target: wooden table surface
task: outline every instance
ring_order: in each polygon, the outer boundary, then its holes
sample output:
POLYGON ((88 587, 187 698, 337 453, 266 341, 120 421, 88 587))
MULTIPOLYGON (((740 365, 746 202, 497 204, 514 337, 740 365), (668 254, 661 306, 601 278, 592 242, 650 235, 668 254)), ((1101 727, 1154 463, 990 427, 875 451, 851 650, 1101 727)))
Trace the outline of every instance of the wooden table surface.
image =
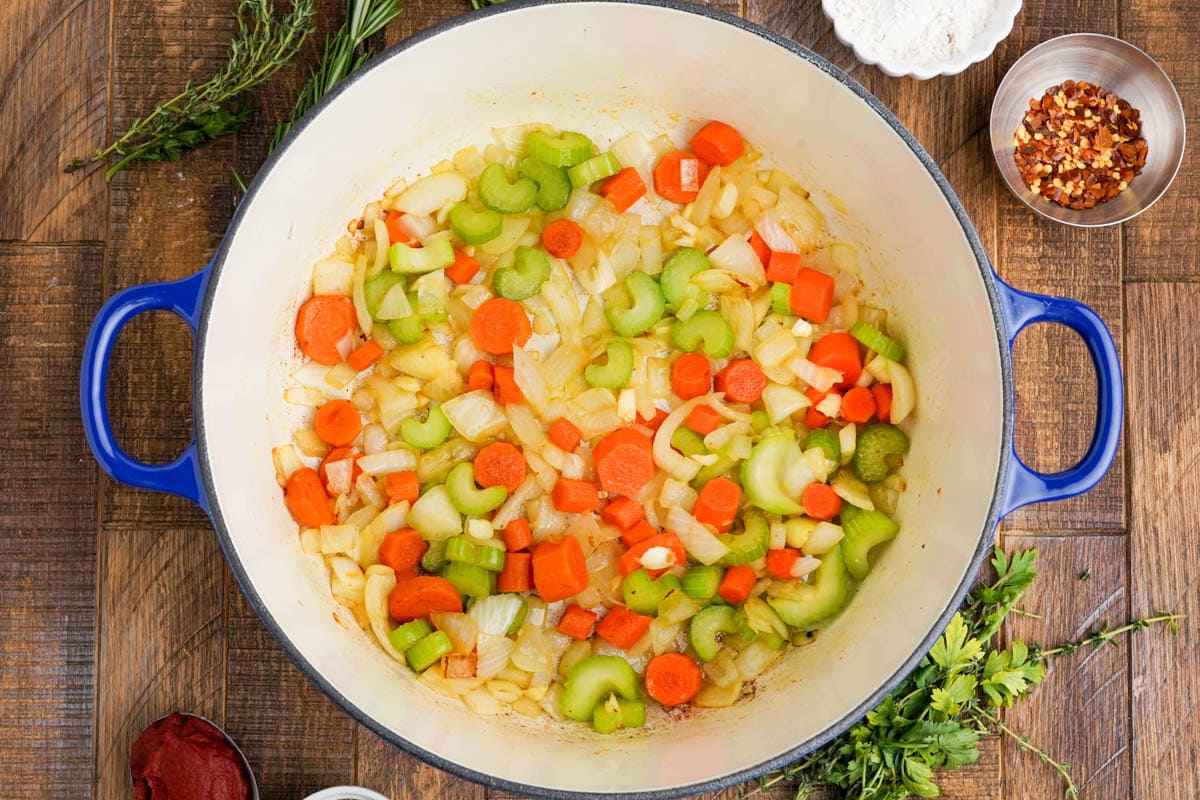
MULTIPOLYGON (((84 442, 77 407, 78 368, 86 330, 101 301, 127 285, 186 276, 203 265, 216 247, 236 200, 231 168, 253 175, 275 122, 289 107, 304 72, 293 68, 257 95, 245 130, 168 164, 135 165, 107 184, 99 167, 67 176, 58 169, 68 156, 86 153, 190 79, 209 74, 225 60, 233 0, 4 0, 0 12, 0 223, 0 372, 8 386, 0 421, 0 799, 127 798, 129 743, 148 722, 176 708, 221 721, 249 754, 266 800, 296 800, 323 786, 358 782, 401 800, 438 797, 464 800, 502 797, 411 760, 355 724, 302 678, 270 639, 235 587, 204 515, 184 500, 121 486, 100 473, 84 442)), ((1200 4, 1192 0, 1027 0, 1012 34, 990 59, 959 75, 923 82, 885 77, 837 42, 816 0, 714 0, 713 4, 775 29, 826 56, 867 86, 912 129, 949 176, 1001 275, 1017 287, 1083 299, 1104 317, 1118 340, 1126 370, 1128 409, 1124 445, 1110 475, 1086 497, 1016 512, 1003 526, 1008 547, 1039 547, 1042 573, 1026 606, 1042 618, 1020 618, 1008 633, 1045 642, 1164 608, 1190 614, 1175 638, 1160 630, 1058 662, 1032 700, 1009 712, 1007 722, 1067 762, 1088 800, 1200 798, 1200 546, 1200 324, 1200 169, 1194 149, 1170 192, 1155 208, 1128 225, 1084 231, 1046 222, 1027 211, 999 182, 988 147, 988 109, 1000 77, 1019 55, 1043 39, 1077 30, 1115 34, 1144 48, 1164 66, 1182 94, 1193 132, 1200 134, 1200 4)), ((119 343, 109 390, 114 422, 128 451, 147 460, 172 458, 189 439, 190 335, 181 321, 156 313, 131 323, 119 343)), ((1039 469, 1063 467, 1081 455, 1093 427, 1094 379, 1080 340, 1063 330, 1040 326, 1020 338, 1016 359, 1019 451, 1039 469)), ((1052 770, 1007 742, 989 740, 979 763, 944 778, 948 797, 1050 800, 1060 792, 1052 770)), ((406 0, 406 12, 385 31, 387 44, 468 8, 467 0, 406 0)), ((343 0, 320 0, 321 23, 340 18, 343 0)))

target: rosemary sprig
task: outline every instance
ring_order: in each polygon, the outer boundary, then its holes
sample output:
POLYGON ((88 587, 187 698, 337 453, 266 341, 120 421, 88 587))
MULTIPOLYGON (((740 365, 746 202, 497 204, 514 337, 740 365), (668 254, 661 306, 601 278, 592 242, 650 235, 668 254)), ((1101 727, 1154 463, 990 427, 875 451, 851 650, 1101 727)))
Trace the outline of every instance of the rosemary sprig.
POLYGON ((238 130, 248 117, 249 107, 233 105, 244 93, 266 81, 295 56, 313 29, 311 22, 315 12, 313 0, 293 0, 291 10, 282 17, 276 17, 271 0, 239 0, 234 16, 239 30, 231 43, 229 60, 222 70, 199 85, 190 82, 174 97, 157 105, 150 114, 134 122, 111 143, 87 157, 72 159, 63 169, 68 172, 115 155, 121 157, 105 172, 108 180, 133 161, 179 160, 183 151, 238 130))
POLYGON ((373 55, 370 50, 359 50, 365 41, 380 31, 393 19, 401 13, 398 0, 348 0, 345 22, 334 35, 326 38, 325 47, 320 62, 301 91, 287 121, 277 126, 269 148, 273 150, 300 117, 319 102, 331 89, 364 64, 373 55))

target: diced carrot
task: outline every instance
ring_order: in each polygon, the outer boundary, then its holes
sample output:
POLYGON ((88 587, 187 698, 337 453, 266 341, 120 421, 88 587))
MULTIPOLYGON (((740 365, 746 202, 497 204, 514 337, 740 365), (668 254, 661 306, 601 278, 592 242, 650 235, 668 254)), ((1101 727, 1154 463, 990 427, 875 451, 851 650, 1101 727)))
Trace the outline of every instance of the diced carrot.
POLYGON ((468 284, 480 270, 480 264, 475 258, 456 248, 454 252, 455 260, 453 264, 445 269, 445 276, 457 284, 468 284))
POLYGON ((295 333, 299 347, 305 355, 319 363, 332 366, 343 360, 338 345, 357 328, 357 316, 350 298, 342 295, 316 295, 307 300, 298 310, 295 328, 295 333))
POLYGON ((493 370, 494 381, 493 392, 497 402, 504 405, 513 404, 519 404, 524 402, 524 396, 516 382, 514 368, 498 365, 494 365, 493 370))
POLYGON ((724 122, 711 121, 692 137, 690 144, 694 152, 710 165, 727 166, 737 160, 744 153, 744 142, 737 130, 724 122))
POLYGON ((672 367, 672 391, 682 399, 686 400, 706 394, 711 390, 712 380, 710 364, 707 358, 699 353, 684 353, 677 358, 672 367))
POLYGON ((721 414, 707 404, 699 404, 692 409, 685 421, 685 427, 703 436, 707 435, 719 427, 722 419, 721 414))
POLYGON ((810 429, 820 429, 826 427, 830 421, 829 417, 811 406, 806 412, 805 421, 805 426, 810 429))
POLYGON ((842 500, 828 484, 818 483, 812 483, 802 493, 801 503, 806 514, 814 519, 823 520, 830 520, 840 512, 842 505, 842 500))
POLYGON ((597 617, 597 613, 586 609, 572 603, 565 610, 556 629, 561 633, 581 641, 588 639, 591 635, 593 626, 597 617))
POLYGON ((745 565, 737 565, 727 568, 718 587, 717 594, 731 604, 741 604, 749 597, 750 592, 757 581, 757 576, 753 569, 745 565))
MULTIPOLYGON (((656 547, 664 547, 670 550, 674 555, 676 564, 686 564, 687 555, 682 542, 676 534, 671 532, 666 532, 649 537, 638 542, 623 554, 619 562, 619 567, 622 575, 627 575, 643 567, 639 559, 650 549, 656 547)), ((664 568, 657 570, 649 570, 650 577, 656 577, 666 571, 664 568)))
POLYGON ((479 348, 494 355, 511 355, 514 346, 523 346, 529 339, 532 334, 532 327, 524 308, 518 303, 510 299, 497 297, 486 300, 473 312, 469 325, 469 331, 472 339, 479 348))
POLYGON ((693 516, 701 522, 712 525, 722 532, 730 530, 737 512, 741 494, 740 487, 727 478, 717 477, 705 483, 693 508, 693 516))
POLYGON ((653 617, 632 612, 622 605, 617 605, 610 609, 603 619, 596 625, 595 634, 621 649, 628 650, 634 646, 648 630, 653 617))
POLYGON ((695 199, 708 174, 708 166, 694 154, 676 151, 663 157, 653 171, 655 191, 664 198, 672 202, 689 203, 695 199))
POLYGON ((555 602, 577 594, 587 588, 589 580, 585 558, 579 541, 572 536, 568 535, 558 540, 541 542, 533 551, 532 556, 533 577, 537 593, 547 602, 555 602))
POLYGON ((503 530, 502 536, 508 551, 512 552, 525 550, 531 547, 533 543, 532 533, 528 522, 521 517, 508 523, 503 530))
POLYGON ((772 252, 766 267, 766 277, 768 281, 773 282, 793 283, 801 267, 801 257, 799 253, 779 252, 772 252))
POLYGON ((762 236, 755 229, 752 233, 748 242, 758 257, 764 269, 769 265, 772 252, 762 236))
POLYGON ((550 494, 555 508, 560 511, 574 513, 591 512, 599 502, 599 490, 595 483, 583 480, 560 477, 550 494))
POLYGON ((542 234, 542 244, 549 253, 557 258, 568 259, 575 255, 582 245, 584 232, 579 224, 569 218, 563 218, 554 221, 547 225, 542 234))
POLYGON ((358 451, 353 448, 344 446, 332 449, 324 458, 318 468, 318 473, 323 485, 327 487, 329 483, 329 479, 327 469, 329 465, 348 459, 353 461, 351 476, 351 483, 355 482, 362 473, 362 469, 357 463, 358 451))
POLYGON ((629 529, 645 518, 645 512, 643 506, 630 498, 622 496, 615 499, 608 503, 601 512, 601 519, 610 524, 615 525, 624 531, 629 529))
POLYGON ((840 371, 843 379, 834 386, 838 388, 845 388, 853 385, 861 375, 862 365, 858 341, 849 333, 842 331, 827 334, 814 342, 808 355, 808 360, 817 365, 840 371))
POLYGON ((622 531, 621 536, 622 541, 627 548, 632 548, 641 542, 658 534, 658 530, 647 521, 643 519, 637 522, 627 529, 622 531))
POLYGON ((593 450, 593 454, 597 475, 604 490, 610 493, 634 497, 654 477, 655 467, 652 450, 653 444, 650 437, 633 428, 621 428, 607 435, 598 442, 593 450))
POLYGON ((399 583, 390 593, 388 602, 390 615, 398 622, 405 622, 425 617, 434 612, 459 612, 463 610, 461 597, 453 585, 442 577, 423 575, 399 583))
POLYGON ((886 423, 890 422, 890 415, 892 403, 892 391, 891 386, 887 384, 877 383, 871 387, 872 396, 876 404, 876 415, 879 420, 886 423))
POLYGON ((494 373, 493 366, 490 362, 481 359, 474 362, 469 369, 468 374, 468 389, 472 391, 479 390, 488 390, 492 389, 494 382, 494 373))
POLYGON ((413 579, 418 576, 416 570, 410 569, 409 570, 395 571, 394 572, 397 584, 405 582, 413 579))
POLYGON ((768 550, 766 558, 766 571, 771 577, 782 580, 790 580, 794 577, 791 572, 796 562, 803 554, 798 550, 787 548, 768 550))
POLYGON ((865 387, 853 387, 843 394, 840 409, 840 415, 846 422, 861 423, 868 421, 876 412, 876 402, 870 390, 865 387))
POLYGON ((816 323, 824 323, 828 318, 832 305, 835 281, 832 276, 809 268, 801 268, 797 272, 793 281, 789 299, 790 308, 794 314, 816 323))
POLYGON ((647 666, 644 681, 648 694, 665 707, 674 707, 688 702, 700 691, 703 678, 701 669, 691 658, 679 652, 667 652, 654 657, 647 666))
POLYGON ((752 359, 734 359, 720 372, 714 378, 714 389, 725 394, 726 401, 734 403, 753 403, 759 399, 768 382, 761 368, 752 359))
POLYGON ((417 240, 399 223, 405 214, 401 211, 393 210, 388 212, 385 218, 385 223, 387 230, 390 244, 401 243, 411 246, 417 244, 417 240))
POLYGON ((497 577, 496 587, 499 592, 528 592, 534 588, 533 579, 532 554, 527 552, 511 552, 506 555, 504 565, 497 577))
POLYGON ((328 402, 319 408, 315 416, 314 430, 323 441, 333 446, 345 446, 351 444, 362 431, 362 423, 360 413, 348 400, 337 399, 328 402))
POLYGON ((612 202, 618 213, 623 213, 638 200, 646 194, 647 187, 635 167, 626 167, 603 182, 600 189, 600 194, 612 202))
POLYGON ((566 418, 562 417, 555 421, 548 433, 548 437, 555 446, 567 453, 573 452, 579 445, 582 439, 582 433, 578 427, 566 418))
POLYGON ((407 527, 385 534, 379 548, 379 558, 382 563, 390 567, 397 572, 401 572, 415 569, 428 548, 428 543, 414 530, 407 527))
POLYGON ((386 491, 390 504, 404 502, 415 503, 419 496, 419 485, 415 471, 402 471, 388 474, 386 480, 386 491))
POLYGON ((366 342, 357 348, 348 356, 347 361, 356 371, 360 372, 366 369, 380 359, 384 353, 383 349, 375 340, 371 339, 366 342))
POLYGON ((663 422, 667 418, 668 413, 662 409, 655 407, 655 416, 651 419, 645 418, 638 413, 636 419, 639 424, 647 427, 652 431, 657 431, 663 422))
POLYGON ((524 455, 519 448, 508 442, 495 442, 480 449, 474 460, 476 482, 483 487, 502 486, 510 493, 519 487, 526 477, 526 463, 524 455))
POLYGON ((324 485, 316 472, 309 467, 303 467, 291 473, 285 485, 285 503, 292 516, 303 525, 312 528, 334 524, 335 518, 329 504, 329 498, 324 485))
POLYGON ((446 679, 461 678, 475 678, 477 674, 478 662, 478 655, 474 653, 452 653, 445 656, 442 661, 443 675, 446 679))

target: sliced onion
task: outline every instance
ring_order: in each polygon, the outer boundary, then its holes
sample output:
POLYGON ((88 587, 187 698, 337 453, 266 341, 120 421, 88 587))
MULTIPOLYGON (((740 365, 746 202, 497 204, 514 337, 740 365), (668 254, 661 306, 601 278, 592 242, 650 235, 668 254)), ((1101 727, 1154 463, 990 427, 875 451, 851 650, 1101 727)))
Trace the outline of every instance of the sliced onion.
POLYGON ((364 589, 364 606, 372 631, 384 651, 392 658, 401 663, 405 663, 404 656, 392 646, 389 635, 390 631, 388 608, 388 600, 390 593, 396 584, 395 571, 388 567, 375 564, 366 570, 366 581, 364 589))
POLYGON ((507 665, 512 652, 515 647, 516 642, 506 636, 493 634, 479 633, 476 640, 477 657, 476 677, 485 680, 489 680, 499 675, 507 665))
POLYGON ((777 209, 773 207, 763 212, 754 220, 754 229, 764 241, 770 250, 774 252, 799 253, 800 249, 796 243, 783 228, 779 221, 777 209))
POLYGON ((867 485, 861 482, 842 471, 831 481, 830 485, 834 492, 846 502, 863 510, 874 510, 875 506, 870 497, 867 485))
POLYGON ((368 504, 375 505, 383 505, 387 502, 385 497, 379 490, 373 478, 364 473, 360 474, 354 485, 360 495, 368 504))
POLYGON ((795 356, 787 361, 787 368, 808 385, 820 392, 827 392, 837 383, 842 380, 842 373, 837 370, 817 365, 803 357, 795 356))
POLYGON ((526 348, 520 347, 513 347, 514 380, 524 396, 525 400, 536 412, 540 413, 547 405, 550 393, 539 364, 530 354, 526 348))
POLYGON ((356 461, 365 474, 375 477, 415 469, 418 461, 416 455, 410 451, 397 449, 398 450, 387 450, 362 456, 356 461))
POLYGON ((888 362, 888 371, 893 392, 890 420, 893 425, 902 422, 913 411, 916 401, 916 394, 915 385, 910 372, 902 365, 895 362, 888 362))
POLYGON ((355 267, 353 263, 336 257, 331 257, 318 262, 315 266, 313 272, 313 295, 341 295, 348 296, 352 293, 354 272, 355 267))
POLYGON ((325 463, 326 483, 330 493, 335 495, 347 493, 350 488, 354 462, 353 458, 344 458, 337 461, 325 463))
POLYGON ((728 237, 718 247, 708 254, 711 263, 717 268, 727 270, 737 275, 751 288, 756 288, 767 283, 763 266, 757 255, 744 236, 737 234, 728 237))
POLYGON ((667 513, 666 526, 677 534, 689 556, 703 564, 709 565, 717 562, 729 552, 729 547, 718 539, 716 535, 686 511, 678 507, 671 507, 667 513))
POLYGON ((409 214, 431 214, 448 205, 464 200, 467 195, 467 181, 455 171, 448 171, 427 176, 415 182, 397 197, 393 203, 395 208, 409 214))

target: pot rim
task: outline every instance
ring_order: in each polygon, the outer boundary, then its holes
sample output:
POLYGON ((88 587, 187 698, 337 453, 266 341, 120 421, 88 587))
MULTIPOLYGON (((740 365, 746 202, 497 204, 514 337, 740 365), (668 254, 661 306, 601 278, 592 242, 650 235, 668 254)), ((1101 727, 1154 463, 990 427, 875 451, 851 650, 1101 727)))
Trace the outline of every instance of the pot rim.
POLYGON ((395 54, 461 26, 493 16, 563 3, 642 6, 667 9, 700 16, 736 27, 783 48, 852 91, 882 118, 920 161, 942 193, 968 241, 988 297, 1001 365, 1003 415, 1000 454, 990 506, 968 569, 933 626, 902 665, 866 699, 815 736, 753 766, 710 780, 664 789, 618 793, 599 791, 576 792, 522 783, 482 773, 421 748, 375 720, 328 681, 285 634, 254 587, 232 543, 213 482, 204 423, 203 358, 195 359, 192 398, 201 482, 209 502, 209 514, 222 550, 239 586, 253 610, 292 663, 344 712, 386 741, 427 764, 474 783, 518 794, 558 800, 573 798, 605 798, 609 800, 665 800, 726 789, 790 763, 841 735, 886 697, 929 651, 961 604, 992 546, 993 533, 1000 519, 1005 480, 1010 470, 1014 399, 1011 356, 1006 341, 1004 318, 992 267, 972 222, 944 174, 914 136, 886 106, 839 67, 801 44, 750 21, 719 10, 678 0, 512 0, 451 18, 416 33, 380 53, 367 68, 346 78, 295 125, 286 139, 266 160, 238 205, 210 266, 196 338, 197 348, 207 338, 212 296, 228 255, 230 244, 263 182, 295 142, 301 132, 340 95, 395 54))

